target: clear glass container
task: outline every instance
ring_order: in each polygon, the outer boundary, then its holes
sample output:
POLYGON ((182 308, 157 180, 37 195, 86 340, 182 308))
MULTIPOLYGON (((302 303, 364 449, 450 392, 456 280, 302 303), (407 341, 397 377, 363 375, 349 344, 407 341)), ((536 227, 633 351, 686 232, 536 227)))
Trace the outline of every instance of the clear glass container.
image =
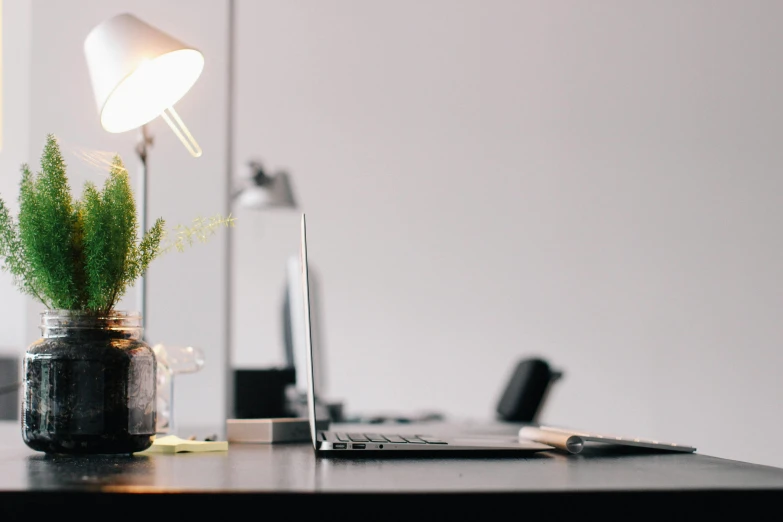
POLYGON ((85 454, 129 454, 145 450, 151 446, 156 432, 156 357, 151 347, 142 340, 141 314, 115 311, 103 316, 78 311, 50 310, 40 314, 42 338, 27 347, 24 362, 24 388, 22 404, 22 433, 24 442, 34 450, 50 453, 85 454))
POLYGON ((176 434, 177 430, 174 413, 174 389, 175 375, 199 372, 204 365, 205 360, 203 351, 197 347, 156 344, 152 348, 157 360, 157 433, 161 435, 176 434))

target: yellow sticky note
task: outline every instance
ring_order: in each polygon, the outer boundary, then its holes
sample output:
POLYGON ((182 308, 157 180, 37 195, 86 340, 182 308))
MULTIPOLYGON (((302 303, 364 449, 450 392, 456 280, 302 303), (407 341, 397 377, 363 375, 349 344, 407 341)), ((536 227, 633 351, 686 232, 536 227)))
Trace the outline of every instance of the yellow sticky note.
POLYGON ((140 453, 168 453, 191 452, 224 451, 228 451, 228 441, 203 441, 182 439, 174 435, 169 435, 154 439, 152 446, 140 453))

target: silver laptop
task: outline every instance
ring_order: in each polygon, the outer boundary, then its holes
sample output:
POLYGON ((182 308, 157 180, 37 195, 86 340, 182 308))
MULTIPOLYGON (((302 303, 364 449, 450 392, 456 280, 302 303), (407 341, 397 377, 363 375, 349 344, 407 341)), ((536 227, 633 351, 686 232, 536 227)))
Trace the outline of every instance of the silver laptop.
POLYGON ((414 452, 413 455, 422 455, 426 452, 451 452, 455 456, 467 452, 497 456, 502 455, 524 455, 544 450, 552 450, 552 446, 534 442, 518 441, 514 439, 470 438, 466 436, 446 437, 440 432, 437 437, 424 434, 411 435, 388 432, 388 428, 383 432, 359 430, 344 432, 329 429, 320 431, 316 426, 323 426, 325 422, 318 422, 315 392, 316 388, 314 366, 319 363, 318 356, 318 347, 313 345, 310 311, 310 297, 305 214, 301 216, 301 237, 300 258, 301 264, 305 335, 308 414, 313 447, 318 455, 349 455, 371 454, 375 457, 382 454, 400 455, 404 452, 414 452))

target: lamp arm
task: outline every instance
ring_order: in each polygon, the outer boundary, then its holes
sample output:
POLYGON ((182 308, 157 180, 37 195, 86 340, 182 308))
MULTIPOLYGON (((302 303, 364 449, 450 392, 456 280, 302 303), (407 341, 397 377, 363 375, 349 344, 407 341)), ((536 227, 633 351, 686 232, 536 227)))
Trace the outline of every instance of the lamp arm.
POLYGON ((139 137, 136 148, 136 152, 142 164, 146 167, 147 158, 149 146, 150 148, 153 144, 153 138, 149 131, 149 130, 146 124, 140 127, 140 132, 139 137))
MULTIPOLYGON (((147 165, 148 152, 153 143, 153 139, 146 124, 140 127, 139 136, 136 148, 136 152, 139 159, 139 178, 138 182, 139 216, 139 224, 143 235, 147 231, 148 225, 147 210, 148 192, 148 163, 147 165)), ((139 278, 137 289, 138 295, 137 300, 137 304, 141 317, 144 339, 147 336, 146 329, 148 323, 147 319, 146 300, 146 279, 143 273, 139 278)))

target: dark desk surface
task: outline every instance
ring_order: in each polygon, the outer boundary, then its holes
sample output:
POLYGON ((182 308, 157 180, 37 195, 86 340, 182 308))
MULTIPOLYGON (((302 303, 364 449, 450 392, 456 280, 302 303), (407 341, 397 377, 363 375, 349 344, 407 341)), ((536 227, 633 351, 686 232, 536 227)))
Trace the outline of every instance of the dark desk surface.
MULTIPOLYGON (((0 509, 5 514, 25 515, 32 507, 37 516, 70 505, 83 496, 96 508, 105 503, 115 510, 127 503, 129 509, 171 510, 183 515, 216 506, 257 508, 290 507, 313 510, 334 509, 367 515, 366 508, 383 514, 404 513, 410 519, 412 505, 436 508, 440 514, 466 514, 471 507, 483 510, 507 505, 521 511, 544 506, 551 513, 562 511, 584 514, 593 508, 604 514, 643 502, 645 513, 669 512, 676 500, 677 510, 702 513, 714 509, 723 513, 733 509, 777 507, 783 499, 783 470, 697 454, 637 453, 592 449, 575 456, 549 450, 527 458, 462 458, 350 459, 316 458, 309 443, 269 444, 230 444, 227 452, 80 457, 50 456, 30 450, 22 442, 18 422, 0 421, 0 509)), ((491 427, 467 427, 465 433, 515 434, 516 426, 502 425, 491 427)), ((395 426, 395 431, 411 433, 422 429, 395 426)))

